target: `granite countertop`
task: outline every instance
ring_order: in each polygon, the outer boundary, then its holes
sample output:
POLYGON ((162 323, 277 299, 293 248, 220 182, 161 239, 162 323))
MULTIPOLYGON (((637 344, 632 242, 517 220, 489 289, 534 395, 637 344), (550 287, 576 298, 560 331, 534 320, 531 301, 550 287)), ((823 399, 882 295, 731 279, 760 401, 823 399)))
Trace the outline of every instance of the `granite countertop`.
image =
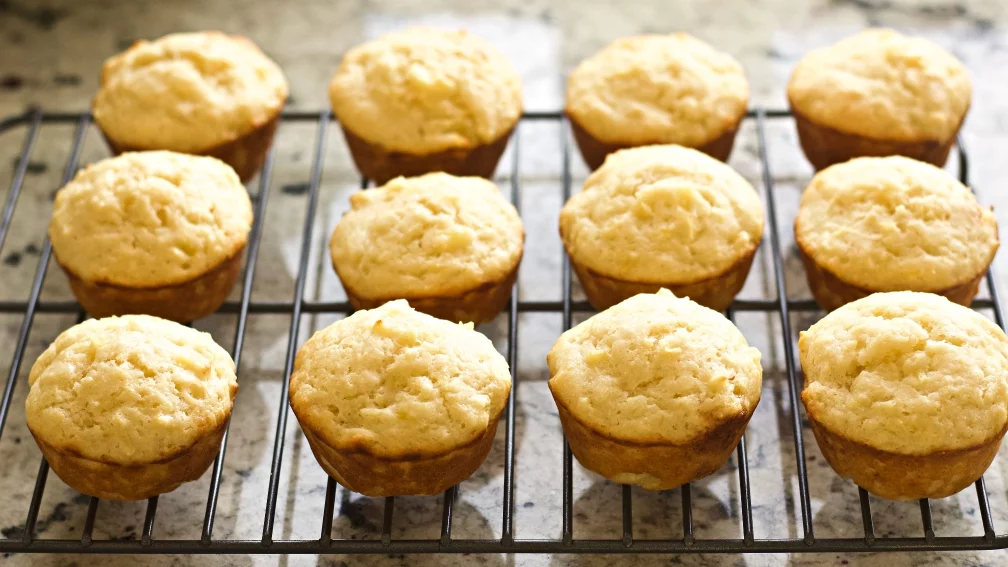
MULTIPOLYGON (((528 110, 560 109, 564 73, 615 37, 644 32, 688 31, 737 56, 751 81, 753 106, 784 107, 783 84, 801 54, 872 25, 888 25, 933 39, 963 59, 974 80, 974 100, 963 134, 971 156, 971 177, 983 203, 993 204, 1003 229, 1008 196, 999 186, 1008 175, 1008 6, 1001 0, 849 0, 806 2, 799 0, 638 2, 517 0, 412 2, 388 0, 273 2, 267 0, 89 1, 0 0, 0 118, 37 104, 49 110, 85 111, 94 92, 101 61, 136 40, 181 30, 218 29, 249 36, 283 67, 291 83, 293 109, 321 109, 326 105, 326 86, 345 49, 391 28, 416 23, 466 27, 499 45, 522 71, 528 110)), ((258 314, 249 318, 215 531, 220 538, 259 538, 289 323, 285 315, 258 314)), ((545 353, 562 328, 559 315, 530 313, 520 316, 516 421, 516 538, 557 538, 561 528, 561 431, 546 384, 545 353)), ((756 537, 798 537, 801 525, 782 343, 777 315, 740 314, 739 327, 764 356, 764 397, 746 433, 756 537)), ((314 131, 312 124, 287 124, 281 128, 253 294, 256 300, 291 300, 296 276, 314 131)), ((521 299, 560 299, 560 245, 555 227, 560 200, 560 136, 556 123, 534 123, 521 127, 522 208, 529 238, 520 278, 521 299)), ((25 300, 37 264, 52 197, 64 166, 73 125, 45 127, 38 141, 12 229, 0 254, 0 300, 25 300)), ((38 314, 0 448, 1 536, 19 538, 40 456, 24 425, 25 379, 32 360, 73 318, 64 315, 38 314)), ((275 538, 314 538, 320 525, 326 480, 293 418, 287 424, 275 538)), ((614 557, 488 556, 299 557, 243 556, 144 558, 155 565, 341 565, 352 562, 367 565, 608 565, 614 557)), ((338 131, 331 128, 306 290, 309 299, 342 300, 344 295, 326 259, 324 241, 358 182, 338 131)), ((642 557, 635 564, 746 565, 1003 565, 1004 551, 959 553, 642 557)), ((777 195, 789 296, 808 298, 804 276, 792 249, 790 225, 800 188, 811 177, 789 120, 769 122, 767 136, 777 195)), ((857 490, 829 470, 806 428, 806 442, 815 532, 818 537, 862 537, 857 490)), ((504 447, 502 433, 484 466, 459 489, 453 538, 500 537, 504 447)), ((693 485, 696 537, 739 537, 741 523, 735 458, 719 472, 693 485)), ((620 533, 620 488, 574 466, 575 537, 614 538, 620 533)), ((198 538, 210 479, 208 475, 160 499, 154 538, 198 538)), ((40 537, 79 537, 88 503, 51 474, 37 522, 40 537)), ((679 490, 656 493, 634 489, 635 538, 678 537, 681 532, 679 490)), ((340 491, 337 497, 336 537, 375 538, 381 529, 382 503, 340 491)), ((435 538, 440 528, 441 498, 398 498, 392 537, 435 538)), ((938 535, 982 534, 974 491, 931 503, 938 535)), ((136 538, 143 522, 145 504, 101 502, 94 538, 136 538)), ((918 504, 872 500, 877 536, 920 536, 918 504)), ((1004 451, 985 476, 998 532, 1008 531, 1008 451, 1004 451)), ((761 188, 755 127, 747 122, 739 137, 731 164, 761 188)), ((774 298, 770 246, 765 243, 743 292, 745 298, 774 298)), ((0 134, 0 198, 4 198, 24 129, 0 134)), ((94 557, 13 555, 0 560, 5 566, 91 564, 94 557)), ((229 349, 233 341, 235 316, 219 314, 197 323, 229 349)), ((22 317, 0 313, 0 362, 8 364, 22 317)), ((54 267, 45 280, 44 299, 70 299, 65 277, 54 267)), ((93 130, 82 153, 84 163, 108 154, 93 130)), ((305 316, 299 340, 334 320, 331 316, 305 316)), ((504 317, 482 328, 502 349, 507 340, 504 317)), ((795 330, 807 328, 816 315, 795 314, 795 330)), ((101 558, 108 565, 134 564, 135 558, 101 558)), ((575 188, 586 171, 575 158, 575 188)), ((1008 265, 1003 252, 994 265, 1004 273, 1008 265)))

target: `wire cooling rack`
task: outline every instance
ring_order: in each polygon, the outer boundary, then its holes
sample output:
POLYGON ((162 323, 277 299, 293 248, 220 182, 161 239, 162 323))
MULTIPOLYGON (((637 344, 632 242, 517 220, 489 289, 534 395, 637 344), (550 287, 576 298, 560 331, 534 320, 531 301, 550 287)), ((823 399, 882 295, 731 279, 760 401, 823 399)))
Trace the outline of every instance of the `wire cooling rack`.
MULTIPOLYGON (((823 538, 815 535, 799 402, 800 376, 795 364, 790 312, 818 310, 813 301, 788 299, 773 177, 767 155, 766 125, 769 120, 790 119, 788 111, 755 109, 747 113, 747 120, 755 122, 765 193, 776 300, 736 300, 727 313, 730 318, 743 311, 777 314, 782 332, 789 405, 787 411, 792 426, 801 528, 800 537, 755 538, 746 439, 741 440, 736 451, 742 531, 739 538, 697 538, 693 529, 693 498, 690 484, 681 487, 682 535, 666 539, 634 538, 631 487, 622 486, 622 534, 610 539, 579 539, 574 537, 573 462, 568 445, 562 444, 562 530, 560 539, 523 539, 515 537, 515 386, 506 407, 501 538, 461 539, 451 537, 456 487, 444 493, 440 537, 431 539, 393 539, 394 497, 385 498, 380 539, 334 539, 332 532, 337 483, 329 477, 318 539, 275 539, 274 529, 288 415, 288 383, 284 378, 279 399, 269 478, 263 505, 261 539, 223 539, 213 536, 228 436, 212 466, 200 539, 160 539, 153 532, 159 497, 149 498, 140 538, 130 540, 93 538, 99 499, 90 497, 79 539, 49 539, 36 536, 36 527, 50 467, 41 459, 20 537, 0 538, 0 553, 85 553, 258 554, 293 553, 392 554, 419 553, 705 553, 954 550, 1002 549, 1008 547, 1008 534, 996 532, 983 478, 974 484, 983 535, 968 536, 936 536, 929 500, 919 501, 922 531, 919 537, 876 537, 868 493, 859 489, 863 537, 823 538)), ((291 316, 283 375, 289 376, 298 344, 299 324, 303 314, 348 314, 348 303, 305 300, 305 288, 311 261, 310 250, 328 135, 333 117, 327 112, 285 112, 283 122, 317 125, 293 301, 252 301, 251 295, 275 157, 271 151, 260 177, 255 219, 250 237, 240 299, 225 303, 220 312, 238 314, 231 355, 240 370, 249 313, 287 314, 291 316)), ((10 137, 13 130, 24 129, 23 141, 0 220, 0 248, 7 237, 40 131, 49 124, 75 124, 72 143, 63 174, 65 184, 78 169, 83 143, 92 120, 88 113, 51 113, 35 110, 0 121, 0 134, 10 137)), ((86 316, 73 301, 39 301, 52 251, 46 239, 26 301, 0 301, 0 314, 23 315, 0 403, 0 437, 6 424, 36 313, 76 314, 79 321, 86 316)), ((519 301, 516 286, 507 310, 506 357, 514 374, 517 364, 517 321, 519 312, 561 313, 565 330, 571 326, 573 313, 593 310, 586 302, 572 300, 571 269, 563 256, 561 301, 519 301)), ((561 128, 561 184, 564 201, 571 195, 571 152, 567 128, 561 128)), ((519 127, 513 138, 510 183, 512 202, 519 206, 521 183, 519 127)), ((1003 312, 993 275, 986 274, 990 299, 975 301, 976 309, 992 309, 997 324, 1004 328, 1003 312)), ((563 122, 561 112, 525 113, 523 121, 563 122)), ((958 146, 959 176, 967 184, 968 158, 960 142, 958 146)))

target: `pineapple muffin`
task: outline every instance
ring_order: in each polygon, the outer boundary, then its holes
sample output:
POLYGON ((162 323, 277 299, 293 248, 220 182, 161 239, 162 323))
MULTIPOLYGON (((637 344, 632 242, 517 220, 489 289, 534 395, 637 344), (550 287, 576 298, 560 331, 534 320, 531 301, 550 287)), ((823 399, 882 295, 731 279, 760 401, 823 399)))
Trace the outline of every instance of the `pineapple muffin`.
POLYGON ((432 173, 420 177, 395 179, 380 188, 362 191, 351 196, 351 209, 345 213, 332 234, 330 248, 333 265, 355 310, 374 308, 390 300, 404 298, 417 310, 448 320, 478 323, 492 319, 508 303, 523 252, 524 230, 518 213, 492 182, 478 177, 457 177, 443 173, 432 173))
POLYGON ((722 315, 663 289, 655 294, 640 294, 592 317, 561 335, 547 356, 550 375, 549 384, 570 449, 583 466, 617 483, 635 484, 651 490, 669 489, 714 473, 729 459, 760 399, 762 375, 759 352, 748 345, 739 330, 722 315))
POLYGON ((48 231, 56 261, 61 266, 79 303, 94 317, 138 313, 153 315, 185 323, 213 313, 227 298, 237 278, 253 215, 248 193, 231 167, 214 158, 159 151, 128 153, 92 164, 79 172, 71 182, 57 192, 48 231))
POLYGON ((100 87, 92 106, 94 118, 114 153, 145 150, 167 150, 215 157, 230 165, 244 181, 253 177, 262 166, 288 95, 286 79, 279 67, 246 38, 213 31, 171 34, 153 41, 138 41, 126 51, 106 60, 101 72, 100 87))
POLYGON ((584 160, 592 170, 601 166, 608 154, 622 148, 655 144, 676 144, 697 149, 723 161, 729 158, 737 130, 747 110, 749 86, 741 65, 730 55, 719 51, 702 41, 683 32, 669 35, 644 35, 616 40, 591 57, 580 63, 567 79, 566 112, 584 160))
POLYGON ((794 226, 796 241, 802 257, 811 291, 819 304, 828 311, 877 291, 924 291, 943 295, 957 303, 969 306, 999 246, 997 223, 990 208, 981 207, 972 192, 945 171, 929 164, 898 156, 881 158, 859 158, 824 169, 815 176, 803 193, 794 226))
POLYGON ((330 84, 329 93, 332 108, 341 125, 354 161, 361 174, 381 184, 397 176, 413 176, 439 171, 457 175, 491 177, 522 112, 521 77, 503 54, 488 42, 463 30, 442 30, 427 28, 412 28, 391 33, 352 49, 344 57, 330 84))
POLYGON ((820 450, 837 473, 878 496, 896 500, 945 497, 961 491, 979 478, 993 460, 1008 426, 1008 340, 1002 330, 978 313, 933 294, 916 292, 876 293, 835 310, 800 335, 799 348, 805 383, 801 397, 820 450))
POLYGON ((925 39, 908 37, 889 29, 869 29, 833 45, 811 51, 798 63, 788 82, 787 97, 796 120, 800 141, 805 154, 815 168, 819 169, 860 156, 902 155, 939 166, 943 165, 970 106, 971 84, 964 65, 947 51, 925 39))
POLYGON ((726 309, 743 286, 762 236, 764 217, 760 199, 751 185, 727 165, 696 150, 673 145, 661 145, 620 150, 610 155, 603 166, 589 176, 582 192, 572 197, 562 208, 559 221, 562 240, 587 297, 595 309, 603 310, 639 293, 653 293, 662 287, 718 311, 726 309))
POLYGON ((508 364, 487 338, 473 329, 471 324, 451 323, 413 310, 405 300, 395 300, 373 310, 359 311, 315 334, 299 349, 290 381, 290 404, 321 467, 344 487, 369 496, 436 495, 472 475, 488 454, 511 388, 508 364))
POLYGON ((216 458, 238 388, 234 363, 226 352, 207 334, 163 319, 142 315, 87 320, 63 332, 42 354, 31 368, 25 409, 28 428, 53 471, 69 486, 87 495, 116 500, 137 500, 172 491, 183 483, 198 479, 216 458))

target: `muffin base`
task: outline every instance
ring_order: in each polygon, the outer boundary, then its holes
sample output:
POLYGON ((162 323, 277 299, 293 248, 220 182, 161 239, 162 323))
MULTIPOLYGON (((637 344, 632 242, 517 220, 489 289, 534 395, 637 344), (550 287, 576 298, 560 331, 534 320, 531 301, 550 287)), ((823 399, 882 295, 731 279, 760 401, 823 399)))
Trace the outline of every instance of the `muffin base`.
MULTIPOLYGON (((816 302, 826 311, 832 311, 848 303, 877 292, 847 283, 816 263, 802 248, 799 241, 799 255, 805 270, 809 288, 816 302)), ((980 283, 986 273, 986 269, 962 284, 945 289, 929 292, 944 296, 953 302, 968 307, 978 292, 980 283)))
MULTIPOLYGON (((197 152, 183 152, 198 155, 214 157, 226 163, 234 169, 243 183, 248 181, 256 175, 262 167, 280 121, 282 107, 271 119, 255 128, 248 133, 232 141, 197 152)), ((172 148, 156 148, 131 146, 127 144, 119 143, 103 131, 103 136, 107 144, 113 153, 117 155, 126 152, 143 151, 172 148)))
POLYGON ((573 416, 554 394, 563 431, 573 454, 584 467, 614 482, 637 485, 650 490, 664 490, 674 488, 714 473, 729 459, 742 436, 755 408, 732 418, 701 437, 687 444, 642 444, 623 441, 596 431, 573 416))
POLYGON ((33 431, 31 433, 53 472, 69 486, 84 494, 112 500, 140 500, 172 491, 185 482, 198 480, 215 460, 227 425, 226 421, 215 430, 199 439, 194 445, 180 452, 149 463, 120 464, 89 459, 71 451, 51 445, 33 431))
POLYGON ((904 455, 881 450, 846 438, 830 431, 810 415, 810 425, 823 455, 832 468, 843 478, 850 478, 859 486, 871 493, 886 499, 906 501, 928 498, 942 498, 955 494, 968 487, 981 476, 995 458, 1005 432, 1005 428, 995 437, 979 445, 961 450, 936 452, 924 455, 904 455))
POLYGON ((427 154, 415 154, 387 150, 379 145, 365 140, 344 126, 341 126, 354 163, 362 175, 380 185, 396 177, 411 177, 433 172, 443 172, 458 176, 476 176, 491 179, 499 161, 510 139, 514 126, 491 143, 463 149, 453 149, 427 154))
POLYGON ((848 161, 856 157, 901 155, 942 167, 946 162, 952 146, 956 138, 955 134, 946 140, 935 140, 907 141, 879 139, 845 133, 829 127, 817 124, 796 110, 792 105, 791 109, 796 123, 800 143, 806 157, 816 170, 821 170, 831 165, 848 161))
POLYGON ((98 318, 115 315, 134 314, 147 314, 182 323, 186 323, 213 314, 228 297, 238 277, 244 250, 244 246, 230 258, 204 274, 180 284, 146 288, 122 286, 84 280, 72 272, 57 260, 67 276, 72 291, 80 305, 93 317, 98 318))
POLYGON ((299 418, 303 431, 320 466, 334 479, 347 489, 367 496, 376 497, 407 495, 437 495, 466 479, 475 472, 486 458, 493 444, 500 416, 499 414, 492 418, 483 435, 467 445, 445 453, 428 455, 408 455, 395 459, 375 456, 365 451, 340 449, 329 445, 299 418))
MULTIPOLYGON (((519 260, 514 269, 502 280, 487 283, 459 295, 445 296, 405 297, 411 307, 418 311, 443 319, 455 322, 470 322, 477 324, 492 320, 508 303, 518 272, 519 260)), ((387 302, 402 297, 368 298, 354 291, 344 281, 343 285, 349 301, 355 310, 372 309, 380 306, 387 302)))
MULTIPOLYGON (((623 144, 606 142, 594 137, 572 117, 567 114, 571 129, 583 159, 590 169, 594 170, 601 166, 609 154, 622 149, 641 146, 650 144, 623 144)), ((727 162, 732 150, 736 135, 744 115, 731 129, 709 142, 694 148, 720 161, 727 162)), ((665 142, 656 141, 651 144, 660 144, 665 142)))
POLYGON ((571 265, 579 280, 590 304, 597 310, 601 311, 640 293, 655 293, 662 288, 668 289, 678 297, 687 297, 700 304, 718 311, 723 311, 730 306, 746 281, 758 246, 721 274, 715 277, 687 283, 655 283, 637 282, 615 279, 599 274, 571 258, 571 265))

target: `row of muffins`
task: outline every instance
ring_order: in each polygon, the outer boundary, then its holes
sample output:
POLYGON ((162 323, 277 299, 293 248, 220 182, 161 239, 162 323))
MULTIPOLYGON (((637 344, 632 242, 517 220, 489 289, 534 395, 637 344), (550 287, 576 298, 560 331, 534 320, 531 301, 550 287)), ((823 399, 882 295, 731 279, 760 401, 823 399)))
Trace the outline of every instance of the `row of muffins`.
MULTIPOLYGON (((801 397, 822 453, 837 472, 878 496, 900 500, 946 497, 971 485, 993 461, 1008 426, 1008 336, 988 319, 939 295, 916 292, 877 293, 839 308, 801 334, 799 345, 805 383, 801 397)), ((490 341, 467 323, 454 323, 412 310, 404 299, 355 313, 314 334, 298 351, 290 381, 290 404, 321 467, 346 488, 369 496, 436 495, 470 476, 487 457, 512 386, 508 364, 490 341)), ((547 355, 552 393, 566 440, 581 465, 614 481, 656 490, 669 489, 714 473, 730 458, 760 400, 762 380, 760 355, 724 315, 663 289, 654 294, 639 294, 597 314, 562 334, 547 355)), ((149 315, 132 315, 89 320, 61 333, 32 366, 25 411, 29 429, 56 475, 84 494, 123 500, 141 499, 166 492, 201 476, 215 457, 232 410, 237 384, 233 361, 207 334, 149 315)))
MULTIPOLYGON (((330 84, 329 99, 360 173, 377 182, 435 172, 490 178, 522 113, 521 78, 503 54, 486 41, 463 31, 414 28, 385 35, 347 51, 330 84)), ((248 40, 216 32, 175 33, 151 42, 141 41, 105 62, 92 113, 112 151, 167 150, 218 157, 233 167, 243 181, 250 178, 261 168, 289 93, 282 70, 248 40)), ((942 166, 970 106, 971 86, 965 68, 955 57, 927 40, 904 36, 889 29, 872 29, 806 55, 794 69, 786 90, 804 152, 817 170, 859 156, 901 155, 942 166)), ((748 105, 749 85, 737 60, 688 34, 636 36, 615 41, 577 66, 568 78, 565 110, 581 153, 592 170, 602 166, 606 156, 622 148, 671 143, 695 148, 725 162, 748 105)))
MULTIPOLYGON (((233 289, 252 222, 251 202, 233 169, 213 158, 159 151, 126 153, 88 166, 57 194, 49 230, 56 261, 65 270, 76 298, 93 317, 141 312, 186 323, 214 312, 233 289)), ((719 311, 728 308, 745 281, 764 232, 764 214, 756 190, 729 166, 695 150, 669 145, 634 148, 614 152, 560 211, 559 227, 564 246, 590 303, 600 311, 634 295, 665 288, 719 311)), ((826 311, 875 292, 907 290, 937 293, 969 306, 999 246, 997 223, 990 209, 981 207, 970 190, 940 168, 899 156, 857 159, 819 171, 804 191, 793 228, 812 294, 826 311)), ((480 323, 491 319, 507 304, 523 253, 525 232, 519 215, 494 184, 482 178, 433 173, 411 178, 397 178, 378 188, 357 192, 330 238, 331 261, 355 310, 373 308, 393 299, 408 299, 415 308, 445 319, 480 323)))

